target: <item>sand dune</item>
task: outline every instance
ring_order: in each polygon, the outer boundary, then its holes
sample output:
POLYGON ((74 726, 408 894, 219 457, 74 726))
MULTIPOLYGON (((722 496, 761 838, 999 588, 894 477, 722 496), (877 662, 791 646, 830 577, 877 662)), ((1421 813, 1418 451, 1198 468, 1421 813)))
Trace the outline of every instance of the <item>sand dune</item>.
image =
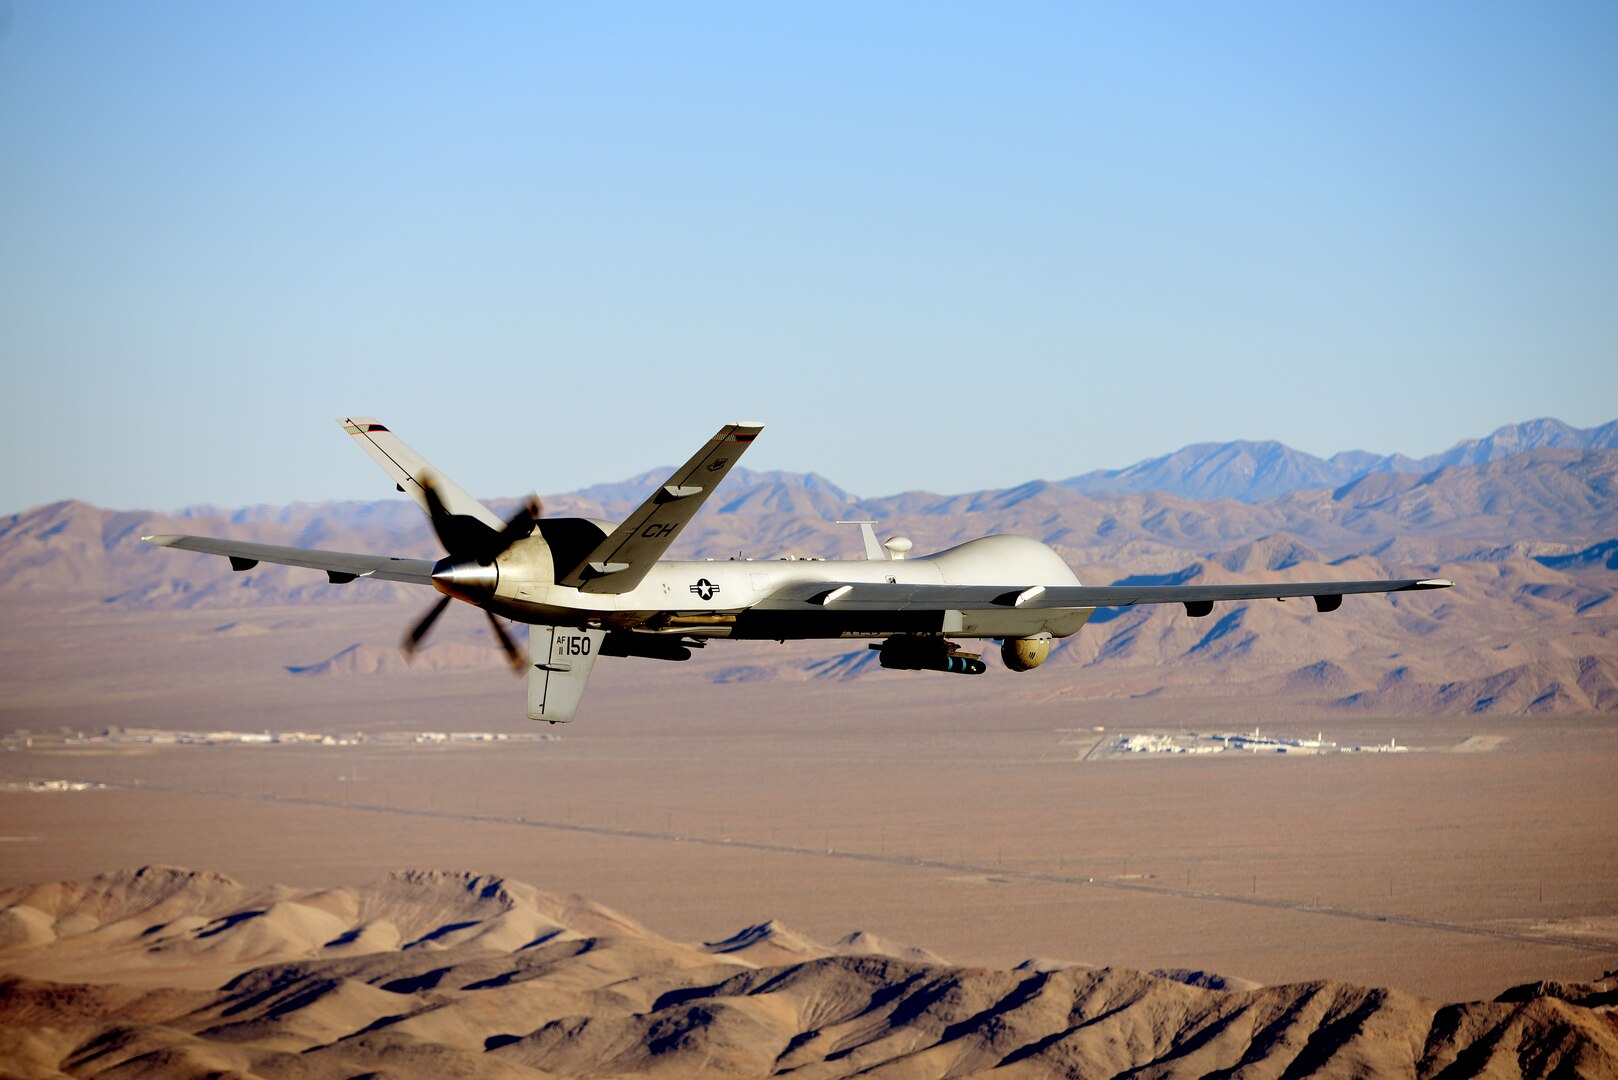
POLYGON ((764 967, 840 955, 851 956, 883 955, 922 963, 945 964, 945 959, 927 949, 896 944, 864 931, 851 932, 829 946, 820 944, 772 919, 767 922, 747 927, 720 941, 704 943, 705 951, 734 960, 741 960, 758 967, 764 967))
POLYGON ((1038 960, 1007 970, 959 967, 855 933, 829 949, 770 921, 703 947, 674 943, 601 906, 489 876, 420 871, 396 873, 361 889, 252 888, 215 873, 148 867, 75 882, 19 887, 1 893, 0 1059, 6 1076, 319 1077, 373 1073, 393 1077, 738 1076, 1095 1076, 1138 1071, 1145 1075, 1612 1075, 1618 1071, 1614 976, 1596 984, 1543 983, 1514 988, 1492 1001, 1441 1006, 1405 993, 1323 981, 1262 988, 1202 971, 1141 972, 1038 960))
POLYGON ((760 966, 794 962, 830 955, 830 950, 799 933, 772 921, 743 928, 731 937, 704 944, 705 951, 730 958, 745 960, 750 964, 760 966))

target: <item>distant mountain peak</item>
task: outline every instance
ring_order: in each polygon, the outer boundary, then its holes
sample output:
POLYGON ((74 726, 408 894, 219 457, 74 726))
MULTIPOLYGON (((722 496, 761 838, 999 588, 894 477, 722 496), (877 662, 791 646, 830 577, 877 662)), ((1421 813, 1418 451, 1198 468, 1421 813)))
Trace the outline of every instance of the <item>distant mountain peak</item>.
POLYGON ((1236 440, 1220 443, 1199 443, 1119 469, 1092 471, 1060 482, 1065 489, 1088 495, 1162 492, 1199 499, 1230 498, 1253 504, 1293 491, 1345 487, 1368 475, 1379 473, 1427 474, 1458 465, 1479 465, 1536 449, 1618 449, 1618 420, 1591 429, 1578 429, 1551 417, 1501 427, 1484 438, 1465 440, 1440 453, 1417 459, 1399 453, 1382 455, 1360 450, 1340 451, 1326 460, 1271 440, 1236 440))
MULTIPOLYGON (((856 497, 822 475, 814 472, 801 473, 780 470, 757 471, 738 466, 730 470, 720 492, 727 503, 751 499, 767 499, 772 494, 799 491, 813 498, 846 504, 858 501, 856 497)), ((627 514, 675 471, 674 465, 655 468, 621 481, 592 485, 558 497, 597 503, 611 514, 627 514)))

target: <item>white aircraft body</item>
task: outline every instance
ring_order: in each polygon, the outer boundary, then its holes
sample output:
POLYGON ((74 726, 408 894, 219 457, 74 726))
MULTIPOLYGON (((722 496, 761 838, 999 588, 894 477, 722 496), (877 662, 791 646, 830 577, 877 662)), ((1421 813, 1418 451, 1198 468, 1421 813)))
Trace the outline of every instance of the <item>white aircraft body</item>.
POLYGON ((431 586, 444 595, 407 635, 403 648, 411 654, 453 598, 482 608, 514 668, 528 673, 528 716, 553 723, 572 720, 597 656, 634 656, 676 661, 715 638, 764 639, 871 638, 883 667, 978 674, 987 669, 980 654, 965 652, 952 638, 1000 640, 1003 663, 1014 672, 1032 670, 1047 658, 1052 640, 1077 633, 1097 608, 1179 602, 1191 617, 1206 616, 1218 601, 1312 597, 1319 612, 1335 610, 1347 594, 1446 588, 1447 579, 1263 583, 1216 585, 1086 587, 1050 546, 1013 534, 982 537, 925 557, 908 557, 910 541, 897 537, 879 545, 871 522, 861 522, 866 559, 853 561, 811 559, 674 561, 660 558, 760 432, 762 423, 726 425, 621 523, 544 517, 532 496, 506 521, 436 471, 379 421, 348 417, 339 422, 404 491, 423 507, 448 555, 435 561, 276 546, 185 535, 143 536, 148 543, 228 557, 238 572, 266 562, 323 570, 334 584, 365 577, 431 586), (525 659, 495 616, 530 624, 529 657, 525 659))

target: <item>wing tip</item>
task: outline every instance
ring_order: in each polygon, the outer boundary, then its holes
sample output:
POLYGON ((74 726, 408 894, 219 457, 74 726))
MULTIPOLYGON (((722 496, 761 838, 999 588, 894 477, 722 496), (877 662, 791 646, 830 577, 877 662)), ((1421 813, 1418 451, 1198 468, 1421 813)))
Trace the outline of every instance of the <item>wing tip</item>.
POLYGON ((1453 587, 1453 581, 1449 579, 1437 578, 1432 579, 1425 579, 1415 582, 1411 588, 1416 589, 1440 589, 1453 587))
POLYGON ((171 546, 183 538, 180 534, 155 534, 139 537, 143 542, 157 546, 161 546, 166 547, 171 546))

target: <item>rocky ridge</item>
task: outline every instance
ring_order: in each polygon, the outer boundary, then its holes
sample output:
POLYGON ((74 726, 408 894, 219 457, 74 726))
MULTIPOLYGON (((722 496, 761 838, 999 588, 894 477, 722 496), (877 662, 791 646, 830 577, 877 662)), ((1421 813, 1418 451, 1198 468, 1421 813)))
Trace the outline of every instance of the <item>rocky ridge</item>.
POLYGON ((1194 444, 1173 453, 1114 470, 1095 470, 1060 482, 1064 488, 1090 494, 1158 491, 1198 498, 1230 498, 1254 503, 1291 491, 1341 486, 1369 475, 1387 473, 1422 475, 1460 465, 1478 465, 1538 449, 1618 449, 1618 420, 1591 429, 1577 429, 1549 417, 1503 427, 1483 438, 1465 440, 1442 452, 1417 459, 1398 453, 1382 455, 1361 451, 1344 451, 1323 459, 1269 440, 1194 444))
POLYGON ((735 936, 750 949, 771 938, 791 948, 756 960, 720 943, 704 947, 677 944, 602 906, 482 874, 402 871, 361 889, 252 888, 214 873, 147 866, 90 879, 13 888, 0 893, 0 1052, 9 1076, 158 1077, 492 1076, 497 1077, 746 1075, 1036 1076, 1253 1074, 1334 1076, 1609 1075, 1618 1070, 1615 973, 1587 984, 1536 984, 1508 989, 1492 1001, 1441 1005, 1402 992, 1323 981, 1262 988, 1202 972, 1155 973, 1038 960, 1007 970, 956 967, 916 950, 889 949, 864 934, 842 951, 822 949, 777 924, 761 923, 735 936))

